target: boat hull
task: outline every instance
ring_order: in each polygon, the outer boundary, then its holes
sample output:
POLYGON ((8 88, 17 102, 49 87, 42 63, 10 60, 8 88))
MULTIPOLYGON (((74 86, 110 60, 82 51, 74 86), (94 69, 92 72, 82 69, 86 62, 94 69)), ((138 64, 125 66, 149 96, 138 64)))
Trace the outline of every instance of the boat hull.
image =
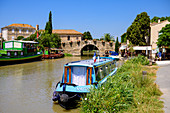
POLYGON ((2 66, 3 65, 7 65, 21 63, 30 62, 35 61, 42 60, 42 54, 40 54, 38 55, 27 56, 12 58, 7 57, 3 58, 0 58, 0 65, 2 66))
POLYGON ((53 59, 60 58, 64 57, 64 54, 54 54, 46 55, 44 53, 42 58, 45 59, 53 59))

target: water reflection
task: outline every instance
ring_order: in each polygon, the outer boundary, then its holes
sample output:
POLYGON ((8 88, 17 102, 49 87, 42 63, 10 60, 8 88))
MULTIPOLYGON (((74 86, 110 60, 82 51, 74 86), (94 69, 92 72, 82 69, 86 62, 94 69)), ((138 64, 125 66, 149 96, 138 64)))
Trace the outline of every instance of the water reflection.
POLYGON ((78 112, 79 109, 66 110, 60 107, 57 103, 53 103, 51 99, 56 83, 61 79, 63 72, 63 65, 68 62, 84 59, 86 59, 89 57, 64 57, 66 58, 40 61, 36 62, 20 64, 5 66, 1 66, 0 69, 0 112, 5 113, 12 113, 16 112, 17 113, 28 113, 32 112, 39 113, 51 113, 55 112, 59 113, 66 112, 78 112))

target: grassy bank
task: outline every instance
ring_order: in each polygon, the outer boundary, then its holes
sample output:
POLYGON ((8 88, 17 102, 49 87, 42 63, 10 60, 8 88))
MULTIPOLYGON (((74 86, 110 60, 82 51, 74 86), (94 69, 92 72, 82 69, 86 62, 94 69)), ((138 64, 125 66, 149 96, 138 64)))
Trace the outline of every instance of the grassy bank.
POLYGON ((91 89, 90 93, 86 95, 85 99, 82 100, 82 106, 81 108, 82 112, 87 112, 91 113, 95 112, 104 112, 108 113, 117 112, 130 112, 128 113, 135 112, 141 112, 145 113, 148 112, 148 113, 152 112, 156 113, 157 112, 163 112, 162 107, 163 109, 163 102, 159 100, 160 95, 162 94, 155 83, 154 82, 155 77, 157 68, 156 66, 151 67, 147 66, 143 66, 149 63, 147 59, 143 56, 139 56, 135 58, 127 61, 123 66, 118 69, 116 75, 110 77, 106 83, 97 89, 91 89), (147 71, 147 76, 143 77, 142 75, 142 71, 145 71, 143 70, 147 71))
POLYGON ((64 56, 73 56, 73 55, 68 53, 64 53, 64 56))

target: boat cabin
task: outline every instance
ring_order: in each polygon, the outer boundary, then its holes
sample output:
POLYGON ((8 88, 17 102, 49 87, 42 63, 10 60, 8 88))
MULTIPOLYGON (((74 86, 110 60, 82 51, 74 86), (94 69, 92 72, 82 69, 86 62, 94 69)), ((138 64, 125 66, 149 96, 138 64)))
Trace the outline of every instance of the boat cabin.
POLYGON ((108 57, 109 58, 104 58, 104 57, 99 59, 95 62, 95 64, 93 59, 89 60, 85 60, 77 61, 69 63, 64 66, 64 72, 62 82, 65 83, 70 84, 74 84, 80 86, 82 86, 94 84, 99 83, 97 82, 103 83, 105 77, 110 75, 115 70, 116 66, 116 64, 114 60, 108 57))
POLYGON ((51 48, 50 49, 46 47, 44 51, 43 58, 59 58, 64 57, 63 49, 51 48))
POLYGON ((37 46, 38 42, 30 41, 19 41, 14 40, 10 41, 7 41, 3 42, 3 52, 4 50, 6 54, 1 55, 3 56, 12 57, 17 57, 28 56, 33 55, 40 54, 37 49, 37 46))

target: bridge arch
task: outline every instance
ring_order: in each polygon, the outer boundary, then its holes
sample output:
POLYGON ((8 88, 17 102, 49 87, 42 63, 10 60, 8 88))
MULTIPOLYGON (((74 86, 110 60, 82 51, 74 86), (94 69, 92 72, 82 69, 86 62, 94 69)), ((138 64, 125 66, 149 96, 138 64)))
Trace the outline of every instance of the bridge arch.
POLYGON ((98 51, 100 51, 98 47, 96 45, 90 44, 85 44, 87 45, 83 45, 80 50, 81 57, 82 56, 86 54, 86 52, 89 52, 90 55, 93 55, 94 54, 93 50, 98 51))

